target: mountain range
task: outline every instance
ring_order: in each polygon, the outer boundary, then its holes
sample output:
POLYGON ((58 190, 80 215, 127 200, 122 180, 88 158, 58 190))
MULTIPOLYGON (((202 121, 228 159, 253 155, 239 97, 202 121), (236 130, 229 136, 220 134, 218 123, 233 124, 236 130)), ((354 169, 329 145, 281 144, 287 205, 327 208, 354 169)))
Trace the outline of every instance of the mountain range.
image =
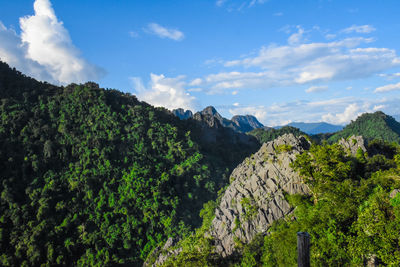
MULTIPOLYGON (((310 135, 330 133, 333 133, 339 131, 343 129, 343 126, 330 124, 325 122, 308 123, 302 122, 293 122, 286 125, 285 126, 289 126, 294 127, 299 129, 303 132, 310 135)), ((274 127, 276 130, 284 126, 282 126, 276 126, 278 127, 274 127)))
POLYGON ((173 114, 183 120, 186 120, 190 118, 201 121, 206 121, 210 127, 217 127, 218 125, 229 128, 237 132, 245 133, 255 129, 265 127, 257 119, 257 118, 251 115, 237 115, 232 117, 231 120, 225 118, 220 115, 214 107, 209 106, 204 109, 194 114, 190 110, 176 109, 172 110, 173 114), (215 120, 219 122, 219 124, 215 124, 215 120))
POLYGON ((181 109, 173 111, 154 107, 129 94, 102 88, 94 82, 57 86, 34 80, 0 61, 0 266, 135 266, 165 262, 167 266, 294 266, 296 259, 296 232, 307 230, 312 237, 311 259, 316 266, 336 266, 361 265, 366 258, 376 255, 383 264, 399 266, 397 234, 400 230, 400 161, 400 123, 382 112, 364 114, 336 133, 313 135, 315 142, 298 128, 287 126, 277 129, 265 127, 252 116, 235 116, 230 120, 223 117, 211 106, 195 113, 181 109))

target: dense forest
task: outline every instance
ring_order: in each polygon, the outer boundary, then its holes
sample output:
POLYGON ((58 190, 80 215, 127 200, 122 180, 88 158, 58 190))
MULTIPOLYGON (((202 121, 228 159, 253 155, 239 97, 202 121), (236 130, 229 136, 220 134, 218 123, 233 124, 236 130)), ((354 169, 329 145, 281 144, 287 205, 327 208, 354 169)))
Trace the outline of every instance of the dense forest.
POLYGON ((254 139, 253 145, 241 143, 234 133, 225 130, 215 133, 215 142, 202 139, 202 133, 207 130, 207 126, 194 120, 181 121, 165 109, 153 107, 137 100, 134 96, 114 90, 101 89, 94 83, 61 87, 39 82, 28 77, 0 62, 0 194, 0 266, 72 265, 89 266, 140 265, 154 247, 168 237, 182 235, 201 223, 199 212, 205 202, 216 198, 218 190, 229 182, 228 176, 231 170, 248 155, 258 149, 259 145, 254 139))
POLYGON ((305 133, 301 131, 297 128, 290 126, 285 126, 283 127, 278 129, 270 128, 261 128, 255 129, 247 133, 248 134, 253 136, 257 138, 257 140, 261 143, 265 143, 273 140, 280 136, 284 135, 285 134, 291 133, 296 136, 305 135, 307 135, 305 133))
POLYGON ((380 111, 373 113, 367 113, 363 114, 354 121, 349 124, 342 130, 327 138, 330 143, 337 142, 341 138, 346 138, 352 135, 361 135, 368 140, 378 139, 390 142, 400 142, 400 123, 396 121, 393 117, 387 115, 380 111))
POLYGON ((203 225, 192 234, 183 239, 176 247, 181 247, 181 253, 171 256, 164 262, 164 266, 183 266, 188 264, 192 266, 297 266, 297 249, 296 232, 307 231, 311 237, 311 266, 361 266, 374 257, 380 265, 400 266, 400 145, 377 140, 369 143, 367 153, 359 149, 354 156, 337 144, 312 145, 309 151, 299 155, 291 166, 299 172, 304 182, 310 189, 310 195, 286 195, 286 198, 294 209, 294 213, 281 220, 276 221, 266 233, 259 234, 248 244, 243 244, 238 240, 236 245, 237 253, 231 257, 223 258, 213 250, 213 240, 206 234, 215 215, 214 210, 219 204, 219 199, 207 203, 201 213, 203 217, 203 225))
MULTIPOLYGON (((150 261, 156 248, 163 245, 169 237, 179 240, 180 253, 165 260, 165 266, 296 266, 296 231, 308 231, 312 237, 311 262, 313 266, 359 266, 373 256, 385 265, 400 266, 400 168, 399 123, 383 113, 365 114, 334 135, 323 135, 329 142, 313 142, 309 151, 299 155, 291 167, 300 173, 302 180, 310 189, 310 195, 284 195, 295 211, 287 218, 275 222, 267 233, 256 236, 250 244, 237 243, 237 255, 223 259, 214 250, 213 241, 207 234, 232 170, 248 156, 257 151, 261 144, 286 133, 303 134, 298 128, 284 127, 278 130, 257 129, 245 135, 223 127, 210 128, 206 123, 192 119, 181 120, 165 109, 157 108, 137 100, 135 96, 110 89, 103 89, 91 82, 81 85, 73 84, 62 87, 36 81, 0 62, 0 266, 141 266, 146 258, 150 261), (366 152, 359 150, 353 155, 335 142, 342 137, 348 137, 354 134, 363 134, 368 141, 366 152)), ((275 152, 290 150, 290 146, 284 145, 275 152)), ((244 206, 254 212, 250 202, 244 206)))

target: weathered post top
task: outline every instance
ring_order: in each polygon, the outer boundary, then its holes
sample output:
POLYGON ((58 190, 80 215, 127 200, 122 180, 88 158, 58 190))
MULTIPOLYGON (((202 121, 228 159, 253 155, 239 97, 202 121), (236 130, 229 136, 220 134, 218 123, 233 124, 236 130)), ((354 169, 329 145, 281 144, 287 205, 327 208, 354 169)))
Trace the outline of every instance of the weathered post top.
POLYGON ((297 241, 298 261, 298 267, 310 267, 310 235, 306 232, 298 232, 297 235, 297 241))

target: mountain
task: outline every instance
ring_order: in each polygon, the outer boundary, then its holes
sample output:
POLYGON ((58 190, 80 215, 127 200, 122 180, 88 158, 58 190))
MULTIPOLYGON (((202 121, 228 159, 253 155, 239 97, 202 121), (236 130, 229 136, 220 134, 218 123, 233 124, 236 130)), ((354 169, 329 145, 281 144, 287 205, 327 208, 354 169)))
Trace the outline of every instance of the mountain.
POLYGON ((188 110, 185 111, 184 109, 180 108, 172 110, 172 113, 176 116, 182 120, 186 120, 193 117, 193 115, 192 111, 188 110))
POLYGON ((266 143, 272 141, 280 136, 284 135, 285 134, 292 134, 295 136, 306 135, 306 134, 297 128, 289 126, 282 126, 284 127, 278 129, 270 128, 266 128, 266 127, 255 129, 247 133, 248 134, 253 136, 257 138, 257 140, 261 143, 266 143))
POLYGON ((400 122, 400 114, 396 115, 393 115, 393 118, 398 122, 400 122))
POLYGON ((354 264, 361 267, 366 261, 379 262, 384 265, 399 266, 400 256, 392 257, 398 250, 398 233, 400 229, 400 180, 399 145, 383 143, 368 145, 361 136, 352 136, 331 145, 326 143, 319 145, 310 143, 306 137, 286 134, 270 142, 263 144, 259 151, 247 158, 235 168, 230 176, 230 184, 215 201, 208 202, 201 212, 204 223, 196 231, 180 240, 171 238, 155 250, 146 261, 145 266, 297 266, 297 234, 303 230, 309 233, 312 247, 310 258, 311 266, 348 266, 354 264), (376 256, 371 256, 372 251, 380 251, 376 256), (370 153, 370 149, 376 150, 376 154, 370 153))
MULTIPOLYGON (((292 127, 299 128, 301 131, 311 135, 319 134, 324 133, 333 133, 339 131, 343 129, 343 126, 330 124, 325 122, 310 123, 298 122, 292 122, 285 126, 290 126, 292 127)), ((278 126, 280 127, 274 127, 276 128, 280 128, 283 126, 278 126)))
POLYGON ((213 128, 201 121, 179 119, 163 108, 156 108, 139 100, 134 96, 114 90, 106 90, 91 82, 79 85, 73 84, 62 87, 36 81, 0 62, 0 224, 0 266, 36 266, 45 265, 77 266, 139 266, 155 246, 169 237, 180 236, 201 224, 199 212, 205 203, 217 197, 217 192, 229 183, 229 173, 246 157, 261 147, 255 138, 223 127, 213 128))
POLYGON ((264 127, 264 125, 259 122, 256 117, 255 117, 251 115, 236 115, 232 117, 231 120, 233 122, 238 126, 240 131, 243 132, 248 132, 255 129, 264 127))
POLYGON ((360 116, 354 121, 353 121, 342 130, 336 133, 327 139, 330 142, 335 142, 342 138, 346 138, 353 135, 361 135, 368 140, 377 139, 390 142, 400 142, 400 123, 396 121, 393 117, 387 115, 380 111, 373 113, 365 113, 360 116))
POLYGON ((203 111, 198 112, 193 115, 193 119, 207 123, 211 127, 218 127, 220 126, 232 129, 236 132, 240 132, 243 133, 248 132, 256 128, 263 127, 263 126, 254 116, 248 115, 243 116, 241 115, 234 116, 231 120, 229 120, 221 116, 214 107, 209 106, 202 110, 203 111))

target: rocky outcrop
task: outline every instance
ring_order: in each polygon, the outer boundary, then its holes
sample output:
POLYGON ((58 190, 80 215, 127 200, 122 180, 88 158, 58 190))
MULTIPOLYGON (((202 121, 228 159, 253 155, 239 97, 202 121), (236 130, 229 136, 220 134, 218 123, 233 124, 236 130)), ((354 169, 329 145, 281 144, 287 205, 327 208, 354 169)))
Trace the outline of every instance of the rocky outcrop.
POLYGON ((151 252, 151 254, 144 263, 143 265, 144 267, 153 266, 159 266, 163 264, 168 258, 172 256, 177 255, 182 251, 182 248, 175 248, 179 240, 177 239, 169 238, 166 242, 162 248, 158 247, 151 252))
POLYGON ((185 111, 184 109, 180 108, 172 110, 172 113, 176 116, 182 120, 186 120, 193 117, 193 115, 192 111, 188 110, 185 111))
POLYGON ((209 127, 215 128, 222 127, 230 128, 236 132, 240 132, 243 133, 248 132, 256 128, 260 128, 264 126, 254 117, 255 116, 247 115, 242 116, 242 115, 235 116, 230 120, 227 119, 221 116, 214 107, 210 106, 199 112, 198 112, 193 115, 193 119, 207 123, 209 127))
POLYGON ((357 155, 356 154, 359 148, 360 149, 364 152, 368 151, 367 150, 366 147, 366 143, 363 137, 361 136, 354 136, 354 135, 350 137, 345 139, 343 138, 339 140, 338 144, 342 146, 353 155, 357 155))
MULTIPOLYGON (((273 222, 283 218, 294 210, 285 199, 284 194, 309 194, 309 188, 303 184, 298 174, 291 169, 290 163, 294 161, 299 153, 309 149, 310 145, 309 141, 303 136, 296 137, 292 134, 286 134, 272 141, 263 144, 259 151, 244 160, 231 174, 231 183, 222 197, 220 203, 215 212, 215 217, 206 235, 213 238, 216 252, 223 257, 229 257, 235 253, 238 242, 245 243, 250 243, 256 234, 265 234, 273 222)), ((169 249, 165 247, 162 249, 158 249, 152 254, 155 264, 148 264, 152 266, 161 265, 169 256, 178 254, 180 250, 175 247, 169 249)), ((168 247, 172 241, 167 241, 166 246, 168 247)))
POLYGON ((303 136, 297 137, 291 134, 287 134, 278 138, 271 142, 265 143, 258 152, 248 158, 233 171, 231 177, 231 183, 222 198, 220 204, 215 213, 216 215, 208 234, 214 239, 217 253, 225 257, 232 255, 238 242, 245 243, 249 243, 253 238, 257 234, 266 232, 273 222, 284 217, 290 213, 292 209, 284 197, 284 193, 293 194, 298 193, 305 194, 309 192, 308 187, 302 183, 298 174, 292 170, 289 163, 293 162, 298 154, 309 148, 310 144, 303 136))
POLYGON ((239 131, 243 132, 247 132, 251 131, 255 129, 264 127, 264 125, 259 122, 256 117, 255 117, 251 115, 237 115, 233 117, 232 117, 231 121, 237 125, 239 131))

